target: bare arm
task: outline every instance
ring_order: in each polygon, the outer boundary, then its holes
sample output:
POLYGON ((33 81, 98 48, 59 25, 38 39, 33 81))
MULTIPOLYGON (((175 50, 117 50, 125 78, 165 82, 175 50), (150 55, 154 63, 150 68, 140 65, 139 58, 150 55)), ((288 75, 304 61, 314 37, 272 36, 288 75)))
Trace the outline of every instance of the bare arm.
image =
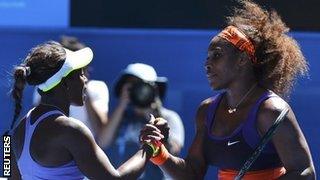
POLYGON ((207 165, 204 158, 203 151, 203 138, 206 132, 205 120, 206 112, 207 108, 210 103, 210 100, 205 100, 200 106, 197 113, 196 118, 196 134, 192 144, 189 150, 187 157, 184 159, 179 158, 172 155, 171 154, 169 158, 160 168, 171 176, 175 179, 203 179, 207 170, 207 165))
POLYGON ((121 96, 119 100, 119 103, 115 110, 113 112, 108 122, 101 131, 100 137, 98 139, 98 144, 102 146, 100 147, 104 147, 107 148, 112 142, 113 141, 119 126, 123 118, 124 113, 130 101, 129 97, 129 93, 128 91, 129 85, 124 85, 121 96))
POLYGON ((100 136, 98 140, 99 145, 101 145, 101 147, 109 147, 111 143, 112 143, 114 139, 119 126, 123 118, 124 113, 127 106, 127 103, 125 102, 120 102, 116 109, 114 111, 111 117, 108 122, 102 130, 100 136))
POLYGON ((90 122, 96 133, 97 138, 99 138, 101 131, 106 124, 107 124, 108 118, 108 111, 109 95, 109 91, 107 85, 102 81, 92 80, 87 83, 86 94, 87 96, 85 104, 88 115, 90 122))
POLYGON ((64 146, 70 153, 73 157, 76 163, 79 168, 88 178, 93 179, 137 179, 141 174, 152 153, 150 148, 148 146, 144 146, 130 159, 123 164, 120 168, 116 169, 113 167, 105 153, 101 149, 95 142, 93 137, 89 129, 81 123, 77 121, 70 119, 72 120, 65 120, 65 124, 62 133, 61 140, 64 146))
MULTIPOLYGON (((315 171, 310 151, 308 145, 304 136, 300 128, 293 112, 290 107, 289 112, 282 123, 280 124, 273 137, 272 141, 283 164, 286 170, 286 174, 279 179, 315 179, 315 171)), ((289 105, 279 98, 271 98, 264 103, 260 110, 258 117, 257 126, 259 131, 261 135, 265 134, 285 106, 289 107, 289 105)))
POLYGON ((12 157, 11 162, 11 168, 12 172, 11 176, 12 175, 9 179, 12 180, 10 179, 15 180, 21 180, 21 175, 17 165, 17 162, 14 154, 12 150, 11 157, 12 157))
POLYGON ((93 126, 97 133, 97 137, 100 137, 103 127, 107 124, 108 118, 107 112, 101 111, 99 107, 92 103, 89 96, 88 96, 86 101, 85 104, 87 112, 89 116, 91 122, 93 126))

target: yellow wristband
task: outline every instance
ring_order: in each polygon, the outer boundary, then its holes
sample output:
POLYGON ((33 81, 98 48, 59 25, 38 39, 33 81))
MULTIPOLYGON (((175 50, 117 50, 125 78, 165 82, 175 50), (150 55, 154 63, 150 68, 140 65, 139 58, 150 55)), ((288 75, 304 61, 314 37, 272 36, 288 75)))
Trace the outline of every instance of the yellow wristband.
POLYGON ((158 155, 160 151, 160 147, 158 147, 152 143, 150 142, 146 142, 145 144, 149 146, 150 148, 151 146, 152 152, 152 157, 154 157, 158 155))

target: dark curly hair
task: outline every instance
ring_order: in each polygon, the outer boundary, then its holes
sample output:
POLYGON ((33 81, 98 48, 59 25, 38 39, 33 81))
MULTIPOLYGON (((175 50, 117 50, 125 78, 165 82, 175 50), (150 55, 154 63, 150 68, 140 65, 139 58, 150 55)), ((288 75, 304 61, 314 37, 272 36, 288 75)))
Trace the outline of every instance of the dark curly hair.
POLYGON ((269 12, 258 5, 249 0, 238 0, 240 7, 235 8, 232 16, 227 17, 228 23, 230 25, 236 26, 250 38, 256 48, 255 55, 258 61, 254 68, 255 74, 261 86, 271 90, 283 97, 289 97, 292 88, 295 83, 297 78, 301 75, 303 76, 308 74, 308 66, 304 56, 303 55, 297 42, 286 33, 290 30, 281 19, 281 18, 273 9, 269 12))
POLYGON ((23 91, 26 84, 33 85, 37 85, 43 83, 59 70, 62 66, 64 62, 66 56, 65 51, 62 46, 58 43, 54 41, 49 41, 49 42, 39 45, 33 48, 21 64, 16 66, 13 71, 13 75, 14 81, 13 88, 11 94, 15 102, 15 107, 13 119, 11 126, 11 130, 12 129, 21 111, 22 107, 22 103, 23 91))

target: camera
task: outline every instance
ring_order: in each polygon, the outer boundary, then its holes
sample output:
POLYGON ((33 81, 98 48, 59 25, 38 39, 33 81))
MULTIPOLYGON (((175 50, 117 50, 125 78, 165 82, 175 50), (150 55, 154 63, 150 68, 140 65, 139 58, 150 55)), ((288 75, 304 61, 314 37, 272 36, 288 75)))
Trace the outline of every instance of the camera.
POLYGON ((139 80, 139 81, 133 83, 129 90, 129 96, 131 101, 133 105, 140 107, 149 107, 155 100, 158 96, 162 101, 164 99, 166 90, 167 88, 167 78, 163 77, 158 77, 158 81, 152 82, 145 81, 132 75, 128 74, 124 74, 119 78, 115 85, 115 93, 116 97, 120 97, 121 91, 123 86, 128 80, 129 79, 135 78, 139 80))
POLYGON ((141 81, 142 82, 137 82, 133 84, 132 85, 129 91, 131 92, 129 94, 131 102, 135 105, 139 107, 148 107, 154 102, 157 95, 157 89, 155 84, 141 81))

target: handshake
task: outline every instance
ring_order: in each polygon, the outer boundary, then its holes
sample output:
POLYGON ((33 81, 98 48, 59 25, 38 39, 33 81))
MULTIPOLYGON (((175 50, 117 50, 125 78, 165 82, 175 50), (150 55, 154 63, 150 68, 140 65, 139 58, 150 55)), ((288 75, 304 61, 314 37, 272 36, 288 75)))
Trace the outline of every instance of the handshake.
POLYGON ((168 124, 166 120, 162 118, 155 118, 151 113, 150 116, 150 121, 144 126, 140 132, 139 140, 140 142, 143 146, 149 146, 149 147, 152 151, 152 155, 150 160, 155 164, 157 165, 161 165, 168 159, 169 155, 169 153, 165 147, 164 144, 166 144, 168 139, 169 133, 169 129, 168 124))
POLYGON ((158 141, 164 144, 167 143, 168 138, 169 134, 169 129, 167 121, 165 119, 158 117, 160 118, 155 118, 151 113, 150 116, 150 121, 144 126, 140 132, 139 140, 141 144, 145 143, 149 143, 154 141, 158 141))

